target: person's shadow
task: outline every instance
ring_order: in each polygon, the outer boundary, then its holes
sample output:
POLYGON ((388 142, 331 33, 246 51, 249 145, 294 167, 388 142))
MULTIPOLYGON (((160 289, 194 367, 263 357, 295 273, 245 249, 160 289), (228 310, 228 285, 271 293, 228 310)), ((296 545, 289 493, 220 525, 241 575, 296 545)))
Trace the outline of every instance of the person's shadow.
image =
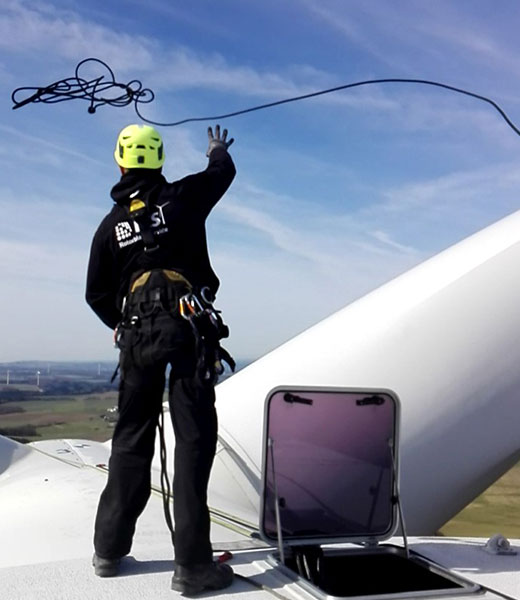
POLYGON ((121 561, 120 570, 118 574, 119 577, 131 576, 155 573, 173 572, 175 564, 173 559, 165 560, 150 560, 140 561, 131 556, 126 556, 121 561))

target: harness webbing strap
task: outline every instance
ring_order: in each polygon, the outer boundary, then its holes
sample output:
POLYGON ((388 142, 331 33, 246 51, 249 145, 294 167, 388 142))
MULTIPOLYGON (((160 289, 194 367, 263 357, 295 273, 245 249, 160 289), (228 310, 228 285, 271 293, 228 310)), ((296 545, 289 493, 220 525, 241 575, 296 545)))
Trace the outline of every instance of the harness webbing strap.
POLYGON ((148 202, 134 197, 131 201, 128 210, 130 217, 138 224, 140 233, 143 241, 145 252, 151 252, 159 248, 159 246, 155 238, 149 211, 148 202))

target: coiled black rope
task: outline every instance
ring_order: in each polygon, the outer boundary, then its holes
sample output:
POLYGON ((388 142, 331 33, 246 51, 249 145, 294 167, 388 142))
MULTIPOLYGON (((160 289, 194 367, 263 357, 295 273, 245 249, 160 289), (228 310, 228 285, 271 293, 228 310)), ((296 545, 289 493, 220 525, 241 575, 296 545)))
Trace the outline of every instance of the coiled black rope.
POLYGON ((496 102, 482 95, 439 82, 422 79, 394 78, 373 79, 351 83, 264 104, 219 115, 199 117, 192 117, 172 122, 161 122, 148 119, 140 113, 139 105, 153 102, 155 95, 152 90, 144 87, 141 81, 135 79, 125 84, 116 82, 114 73, 104 61, 96 58, 87 58, 77 64, 74 77, 61 80, 44 87, 19 87, 12 92, 13 109, 17 109, 30 103, 55 103, 67 100, 81 99, 90 101, 88 112, 93 114, 98 107, 105 105, 121 107, 133 104, 136 114, 143 122, 160 127, 172 127, 192 122, 211 121, 220 120, 277 106, 357 87, 375 84, 398 83, 417 84, 437 87, 478 99, 489 104, 497 111, 516 134, 520 136, 520 131, 496 102), (89 80, 81 76, 82 70, 87 63, 97 63, 107 72, 89 80), (17 98, 29 91, 30 95, 21 100, 17 98), (111 91, 115 94, 112 96, 103 95, 111 91))
POLYGON ((77 99, 90 101, 88 112, 94 114, 97 108, 104 105, 108 105, 116 107, 123 107, 134 103, 135 107, 140 103, 148 103, 153 101, 155 96, 152 90, 143 87, 139 80, 132 80, 125 84, 116 82, 112 69, 102 60, 95 58, 87 58, 77 64, 74 77, 63 79, 44 87, 19 87, 12 92, 13 109, 17 109, 31 103, 40 103, 50 104, 77 99), (106 71, 89 80, 82 76, 87 64, 95 64, 106 71), (31 94, 21 100, 17 99, 27 93, 31 94), (106 92, 113 92, 107 96, 106 92))

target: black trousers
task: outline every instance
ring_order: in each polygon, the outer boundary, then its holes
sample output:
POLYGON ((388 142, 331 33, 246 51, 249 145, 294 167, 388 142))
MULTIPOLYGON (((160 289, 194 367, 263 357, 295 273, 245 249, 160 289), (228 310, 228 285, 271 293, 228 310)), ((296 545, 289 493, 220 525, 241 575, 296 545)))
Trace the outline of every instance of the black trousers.
MULTIPOLYGON (((155 434, 165 386, 165 364, 142 369, 123 360, 119 398, 119 418, 114 431, 107 484, 100 498, 95 524, 94 546, 97 555, 104 558, 119 558, 130 552, 137 519, 144 509, 150 495, 151 476, 150 471, 154 450, 155 434)), ((197 376, 176 378, 172 369, 169 385, 169 406, 176 440, 174 462, 173 494, 175 529, 175 562, 184 566, 210 562, 212 558, 209 511, 207 505, 207 486, 216 449, 217 433, 217 419, 214 405, 215 395, 213 386, 200 382, 197 376)))

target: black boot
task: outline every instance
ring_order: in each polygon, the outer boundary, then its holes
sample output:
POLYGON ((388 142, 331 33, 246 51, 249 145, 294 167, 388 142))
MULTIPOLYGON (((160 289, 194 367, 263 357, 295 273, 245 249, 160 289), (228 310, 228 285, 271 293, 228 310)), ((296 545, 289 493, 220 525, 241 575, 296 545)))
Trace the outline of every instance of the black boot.
POLYGON ((119 572, 121 558, 111 559, 102 558, 94 554, 92 561, 95 571, 95 575, 102 577, 111 577, 116 576, 119 572))
POLYGON ((190 566, 185 566, 177 565, 171 583, 171 588, 187 596, 191 596, 196 595, 206 590, 216 590, 225 588, 231 585, 233 580, 233 570, 228 564, 212 563, 190 566))

